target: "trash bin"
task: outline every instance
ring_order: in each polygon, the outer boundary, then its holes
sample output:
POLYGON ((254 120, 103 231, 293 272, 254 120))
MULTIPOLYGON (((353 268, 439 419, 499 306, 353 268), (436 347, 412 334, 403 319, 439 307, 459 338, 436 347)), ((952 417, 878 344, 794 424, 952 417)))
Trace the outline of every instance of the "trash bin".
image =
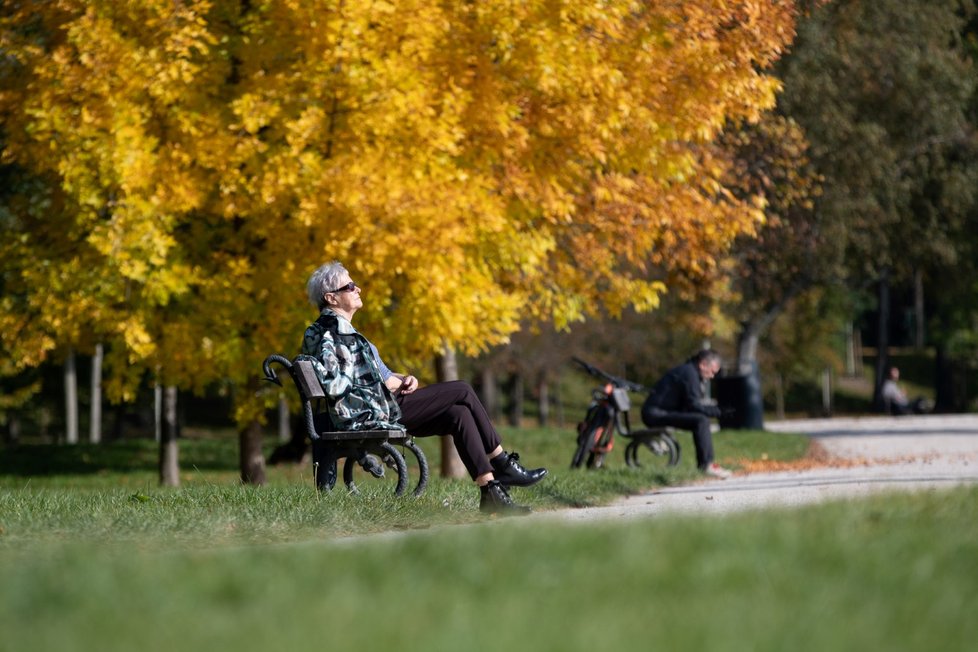
POLYGON ((763 405, 759 375, 756 371, 750 374, 719 376, 715 378, 716 394, 717 403, 722 412, 719 422, 721 429, 763 429, 763 405))

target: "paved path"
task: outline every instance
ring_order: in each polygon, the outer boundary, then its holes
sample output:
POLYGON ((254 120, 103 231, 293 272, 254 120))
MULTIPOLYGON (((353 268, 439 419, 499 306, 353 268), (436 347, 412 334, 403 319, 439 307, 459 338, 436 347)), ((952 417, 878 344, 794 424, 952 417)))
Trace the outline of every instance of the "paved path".
POLYGON ((884 491, 909 491, 978 483, 978 415, 927 416, 814 419, 765 423, 767 430, 782 432, 802 432, 814 438, 838 462, 832 465, 799 470, 738 474, 728 480, 707 480, 686 486, 657 489, 641 495, 624 498, 607 507, 570 510, 540 514, 540 518, 557 518, 571 521, 603 518, 646 517, 670 513, 719 514, 751 509, 794 506, 829 500, 837 500, 884 491))

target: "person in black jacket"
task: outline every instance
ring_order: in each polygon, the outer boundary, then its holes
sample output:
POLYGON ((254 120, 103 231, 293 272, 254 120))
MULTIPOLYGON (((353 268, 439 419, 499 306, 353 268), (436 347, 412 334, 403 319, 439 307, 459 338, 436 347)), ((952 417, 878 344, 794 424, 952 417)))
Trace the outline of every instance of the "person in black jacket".
POLYGON ((669 426, 690 431, 693 436, 698 468, 707 475, 720 478, 728 478, 732 473, 715 463, 710 423, 710 419, 721 416, 719 408, 715 405, 704 401, 703 386, 717 374, 721 366, 721 358, 716 351, 704 349, 682 364, 668 371, 655 385, 643 405, 641 418, 647 427, 669 426))

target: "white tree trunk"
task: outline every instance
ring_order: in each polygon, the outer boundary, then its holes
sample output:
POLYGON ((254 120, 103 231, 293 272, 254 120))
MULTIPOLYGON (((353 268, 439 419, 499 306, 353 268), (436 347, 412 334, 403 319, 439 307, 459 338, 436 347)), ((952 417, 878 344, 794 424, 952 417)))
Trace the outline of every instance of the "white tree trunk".
POLYGON ((163 388, 158 382, 154 384, 154 431, 155 441, 158 443, 162 441, 163 417, 163 388))
POLYGON ((65 360, 64 369, 65 401, 65 413, 66 443, 75 445, 79 440, 77 390, 77 377, 75 361, 75 354, 73 349, 69 349, 65 360))
POLYGON ((847 321, 845 326, 846 348, 846 375, 853 378, 856 374, 856 367, 854 327, 852 321, 847 321))
POLYGON ((832 402, 832 373, 831 368, 826 367, 821 374, 822 394, 823 412, 825 416, 831 415, 833 407, 832 402))
POLYGON ((11 445, 15 445, 18 443, 20 435, 20 421, 18 415, 9 415, 8 419, 7 442, 11 445))
POLYGON ((759 341, 759 333, 754 327, 744 324, 737 341, 737 368, 736 373, 739 375, 750 375, 756 367, 757 361, 757 353, 759 341))
POLYGON ((91 380, 90 432, 90 442, 96 444, 101 442, 102 430, 102 367, 104 351, 101 342, 95 345, 95 351, 92 359, 91 380))

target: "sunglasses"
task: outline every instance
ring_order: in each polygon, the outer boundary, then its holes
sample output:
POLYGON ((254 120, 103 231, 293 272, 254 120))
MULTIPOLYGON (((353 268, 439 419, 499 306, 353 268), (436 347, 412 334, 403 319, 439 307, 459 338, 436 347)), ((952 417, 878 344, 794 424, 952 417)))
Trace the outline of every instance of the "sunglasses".
POLYGON ((330 293, 353 292, 357 288, 356 283, 351 281, 347 284, 329 292, 330 293))

